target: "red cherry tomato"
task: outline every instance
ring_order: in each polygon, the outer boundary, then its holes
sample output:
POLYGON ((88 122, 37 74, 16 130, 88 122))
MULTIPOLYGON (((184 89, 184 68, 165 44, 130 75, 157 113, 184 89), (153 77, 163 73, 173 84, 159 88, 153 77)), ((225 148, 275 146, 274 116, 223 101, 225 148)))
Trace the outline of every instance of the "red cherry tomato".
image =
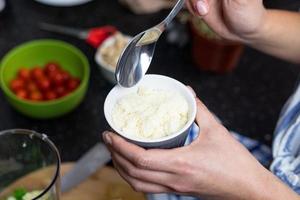
POLYGON ((54 62, 49 62, 42 68, 37 66, 32 69, 22 68, 18 71, 18 75, 16 79, 12 80, 10 83, 10 87, 13 92, 20 98, 24 98, 29 99, 34 101, 51 100, 64 96, 68 94, 72 91, 76 89, 80 84, 80 79, 72 77, 70 73, 62 69, 58 63, 54 62))
POLYGON ((39 90, 38 89, 38 88, 35 82, 31 81, 29 81, 28 83, 27 81, 26 87, 27 91, 32 92, 39 90))
POLYGON ((48 78, 44 77, 41 78, 37 80, 37 84, 38 88, 42 91, 46 91, 50 89, 51 85, 51 84, 48 78))
POLYGON ((18 78, 22 79, 22 80, 26 81, 30 79, 30 70, 26 68, 21 68, 18 72, 18 78))
POLYGON ((44 70, 46 74, 48 74, 55 71, 59 71, 60 69, 60 65, 58 63, 54 62, 50 62, 46 64, 44 70))
POLYGON ((31 78, 35 80, 39 80, 40 78, 44 77, 44 73, 42 68, 38 67, 36 67, 32 69, 31 74, 31 78))
POLYGON ((35 92, 31 92, 29 98, 30 100, 35 101, 41 101, 43 98, 42 94, 38 91, 33 91, 35 92))
POLYGON ((58 86, 62 86, 64 82, 64 78, 62 74, 63 73, 57 72, 54 76, 52 80, 52 81, 54 84, 54 85, 58 86))
POLYGON ((67 93, 67 92, 66 88, 62 86, 58 86, 55 90, 55 92, 58 97, 62 97, 66 95, 67 93))
POLYGON ((53 91, 48 91, 44 93, 44 98, 47 100, 53 100, 57 98, 57 94, 53 91))
POLYGON ((15 79, 10 82, 10 87, 12 91, 16 92, 17 90, 24 89, 25 83, 22 79, 15 79))
POLYGON ((69 91, 72 91, 76 89, 80 84, 80 80, 77 78, 73 78, 69 80, 67 84, 67 87, 69 91))
POLYGON ((17 90, 15 94, 19 97, 19 98, 24 99, 28 98, 28 94, 26 90, 24 89, 21 89, 17 90))
POLYGON ((71 78, 71 74, 70 76, 69 72, 65 71, 61 71, 62 77, 63 77, 63 81, 66 82, 70 80, 71 78))
POLYGON ((48 77, 52 82, 54 79, 54 78, 58 72, 59 71, 53 71, 48 73, 47 72, 46 77, 48 77))

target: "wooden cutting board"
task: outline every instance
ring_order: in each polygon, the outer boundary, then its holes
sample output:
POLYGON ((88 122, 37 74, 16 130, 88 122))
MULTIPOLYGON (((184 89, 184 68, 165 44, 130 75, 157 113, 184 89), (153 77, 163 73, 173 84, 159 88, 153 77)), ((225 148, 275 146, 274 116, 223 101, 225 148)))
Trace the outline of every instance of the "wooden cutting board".
MULTIPOLYGON (((145 195, 141 193, 138 193, 132 190, 130 186, 123 180, 113 168, 109 167, 104 167, 96 172, 85 181, 79 185, 68 192, 63 194, 61 200, 146 200, 145 195)), ((13 188, 23 187, 33 191, 36 188, 42 188, 49 183, 49 174, 52 174, 53 168, 49 167, 30 174, 22 178, 13 184, 5 190, 0 194, 0 198, 6 196, 12 192, 13 188)), ((61 173, 62 175, 69 171, 72 167, 74 163, 64 163, 61 167, 61 173)))

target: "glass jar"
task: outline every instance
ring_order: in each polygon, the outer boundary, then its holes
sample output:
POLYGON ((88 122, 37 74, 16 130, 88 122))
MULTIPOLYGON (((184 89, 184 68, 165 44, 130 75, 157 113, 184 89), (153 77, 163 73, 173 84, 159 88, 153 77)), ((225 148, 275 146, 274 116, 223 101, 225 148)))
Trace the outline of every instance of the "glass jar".
POLYGON ((60 164, 61 164, 59 152, 53 143, 48 138, 45 134, 41 134, 30 130, 14 129, 0 132, 0 200, 6 200, 9 196, 24 195, 20 198, 25 198, 24 193, 27 192, 27 196, 29 199, 40 200, 60 200, 60 164))
POLYGON ((208 71, 218 73, 224 73, 232 71, 236 66, 238 62, 243 51, 243 45, 239 43, 235 42, 227 41, 218 37, 201 19, 194 17, 190 21, 190 27, 192 35, 192 54, 193 60, 197 67, 204 71, 208 71))

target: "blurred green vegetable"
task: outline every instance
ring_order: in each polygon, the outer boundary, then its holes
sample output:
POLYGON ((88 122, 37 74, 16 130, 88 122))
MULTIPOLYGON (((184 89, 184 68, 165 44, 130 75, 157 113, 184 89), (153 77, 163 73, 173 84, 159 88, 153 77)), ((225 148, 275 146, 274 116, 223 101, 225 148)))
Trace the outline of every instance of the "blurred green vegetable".
POLYGON ((13 197, 17 198, 15 199, 18 200, 23 200, 23 195, 24 197, 27 192, 24 188, 19 188, 15 190, 13 194, 13 197))
POLYGON ((202 19, 194 17, 192 18, 192 22, 194 26, 199 32, 200 33, 205 37, 209 39, 222 39, 205 23, 202 19))

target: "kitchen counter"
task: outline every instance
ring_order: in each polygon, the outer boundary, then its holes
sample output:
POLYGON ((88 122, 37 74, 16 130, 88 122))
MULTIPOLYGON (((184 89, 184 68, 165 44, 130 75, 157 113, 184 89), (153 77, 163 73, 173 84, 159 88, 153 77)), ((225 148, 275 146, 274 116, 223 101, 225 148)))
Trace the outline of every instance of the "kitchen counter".
MULTIPOLYGON (((73 161, 77 159, 94 144, 101 139, 101 133, 108 128, 103 112, 103 104, 107 94, 113 86, 105 80, 93 59, 95 50, 84 42, 77 39, 45 32, 38 29, 38 22, 46 22, 84 28, 110 24, 117 26, 122 32, 133 35, 159 22, 168 13, 164 11, 156 14, 137 17, 118 4, 116 0, 96 0, 85 5, 71 8, 58 8, 45 6, 31 0, 25 1, 9 0, 9 6, 5 13, 0 16, 0 55, 2 56, 9 50, 19 44, 33 39, 46 38, 53 38, 63 40, 80 48, 89 58, 91 70, 90 86, 86 97, 82 104, 72 112, 60 118, 51 120, 33 120, 22 115, 13 110, 6 101, 1 91, 0 96, 0 130, 16 128, 22 128, 31 129, 48 134, 61 152, 63 161, 73 161)), ((261 141, 270 145, 273 131, 281 108, 295 87, 300 70, 298 66, 284 62, 258 52, 250 48, 246 48, 236 70, 226 75, 216 75, 199 71, 192 63, 190 51, 190 44, 182 47, 167 43, 164 36, 160 41, 151 67, 149 72, 170 76, 184 83, 193 87, 198 95, 208 107, 213 112, 221 119, 226 127, 261 141)), ((289 8, 297 9, 295 3, 289 8)), ((287 1, 275 1, 279 3, 287 1)), ((273 1, 271 6, 275 6, 273 1)))

